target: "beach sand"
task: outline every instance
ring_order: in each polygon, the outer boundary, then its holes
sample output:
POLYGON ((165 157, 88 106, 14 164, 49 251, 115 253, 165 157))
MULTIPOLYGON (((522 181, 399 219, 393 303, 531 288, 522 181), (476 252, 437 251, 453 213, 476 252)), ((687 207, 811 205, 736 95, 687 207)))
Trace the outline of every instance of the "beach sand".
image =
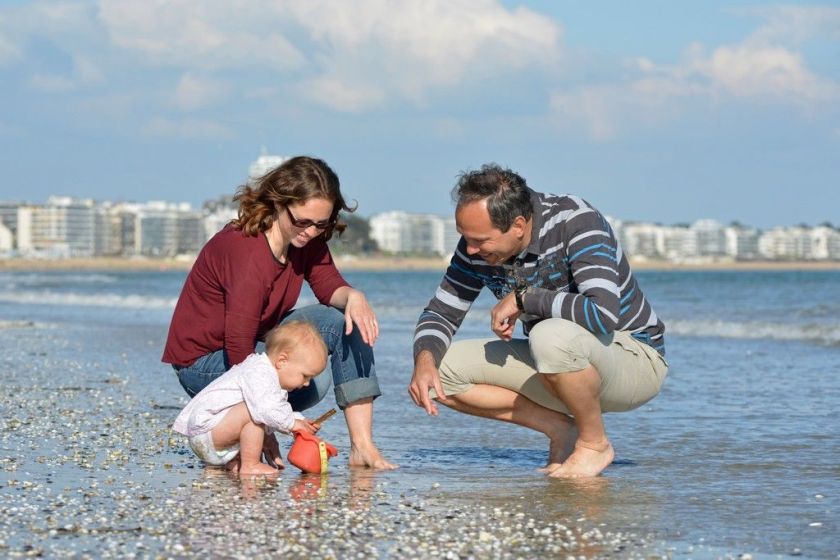
MULTIPOLYGON (((531 498, 481 501, 446 482, 446 475, 429 482, 428 474, 408 465, 397 471, 381 472, 347 467, 347 443, 342 441, 340 421, 330 425, 325 438, 340 445, 340 456, 331 461, 328 475, 304 475, 289 465, 277 478, 239 480, 218 469, 204 467, 189 450, 183 437, 170 431, 171 422, 186 400, 172 374, 156 361, 161 340, 148 340, 143 328, 65 329, 52 331, 48 346, 35 334, 45 327, 35 324, 0 324, 6 361, 0 370, 3 416, 0 420, 0 512, 0 556, 64 558, 206 558, 473 558, 600 557, 617 554, 647 557, 651 548, 666 548, 645 535, 608 528, 579 514, 579 508, 591 508, 593 496, 585 487, 557 485, 557 503, 570 512, 559 516, 533 510, 531 498), (104 340, 117 346, 117 352, 95 356, 88 349, 104 340), (25 376, 18 375, 15 364, 27 364, 25 376), (134 348, 122 342, 133 339, 139 342, 134 348)), ((289 442, 280 438, 284 456, 289 442)))

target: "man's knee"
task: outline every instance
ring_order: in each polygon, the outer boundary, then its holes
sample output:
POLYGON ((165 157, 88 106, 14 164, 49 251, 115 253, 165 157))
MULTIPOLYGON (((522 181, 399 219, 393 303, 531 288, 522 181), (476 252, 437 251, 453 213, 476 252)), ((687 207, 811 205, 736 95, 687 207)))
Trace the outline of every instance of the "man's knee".
POLYGON ((598 342, 596 337, 575 323, 562 319, 547 319, 540 322, 532 328, 529 334, 529 346, 537 371, 545 373, 561 373, 579 371, 590 365, 591 352, 590 345, 598 342))
POLYGON ((446 395, 454 395, 465 391, 471 387, 473 383, 468 380, 469 377, 468 372, 474 366, 475 358, 475 353, 474 342, 469 340, 455 342, 451 345, 441 361, 440 365, 438 369, 442 386, 446 395))

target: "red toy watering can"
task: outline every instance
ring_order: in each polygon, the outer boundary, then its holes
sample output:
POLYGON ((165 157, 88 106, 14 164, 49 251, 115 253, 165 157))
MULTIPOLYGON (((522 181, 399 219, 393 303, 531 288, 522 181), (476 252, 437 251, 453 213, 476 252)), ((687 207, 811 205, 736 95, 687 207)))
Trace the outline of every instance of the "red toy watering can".
POLYGON ((294 433, 294 442, 292 445, 287 457, 289 462, 304 472, 311 473, 326 473, 328 470, 328 461, 329 457, 337 456, 338 450, 333 446, 323 441, 314 435, 307 432, 300 431, 294 433))

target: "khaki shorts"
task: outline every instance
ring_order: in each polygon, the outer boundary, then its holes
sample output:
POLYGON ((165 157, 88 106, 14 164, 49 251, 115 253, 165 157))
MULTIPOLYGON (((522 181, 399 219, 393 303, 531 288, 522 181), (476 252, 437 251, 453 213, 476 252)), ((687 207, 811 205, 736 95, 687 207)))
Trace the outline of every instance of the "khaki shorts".
POLYGON ((619 412, 637 408, 657 395, 667 374, 668 364, 653 348, 634 338, 627 331, 618 331, 606 336, 597 336, 573 322, 562 319, 546 319, 537 324, 531 331, 528 339, 515 339, 509 342, 496 339, 477 339, 454 342, 442 360, 439 370, 443 389, 447 396, 459 394, 478 384, 501 386, 523 395, 541 406, 567 414, 569 409, 558 399, 549 393, 540 379, 540 373, 560 374, 582 370, 591 364, 599 372, 601 379, 600 403, 603 412, 619 412))

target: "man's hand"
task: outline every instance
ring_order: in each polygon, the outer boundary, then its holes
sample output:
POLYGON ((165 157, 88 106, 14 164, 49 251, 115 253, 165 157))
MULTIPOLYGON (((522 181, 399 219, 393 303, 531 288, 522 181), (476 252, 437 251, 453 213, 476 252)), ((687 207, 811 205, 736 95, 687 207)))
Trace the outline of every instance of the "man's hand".
POLYGON ((264 438, 262 453, 267 464, 278 469, 284 469, 285 467, 280 454, 279 445, 274 434, 266 434, 264 438))
POLYGON ((516 307, 515 294, 511 292, 497 303, 491 310, 491 330, 502 340, 509 341, 512 339, 517 318, 521 315, 521 311, 516 307))
POLYGON ((408 391, 412 399, 417 406, 424 408, 429 415, 436 416, 439 414, 437 405, 429 395, 429 390, 434 389, 439 400, 446 401, 446 397, 443 391, 438 370, 430 352, 424 350, 420 352, 416 358, 414 372, 408 391))

